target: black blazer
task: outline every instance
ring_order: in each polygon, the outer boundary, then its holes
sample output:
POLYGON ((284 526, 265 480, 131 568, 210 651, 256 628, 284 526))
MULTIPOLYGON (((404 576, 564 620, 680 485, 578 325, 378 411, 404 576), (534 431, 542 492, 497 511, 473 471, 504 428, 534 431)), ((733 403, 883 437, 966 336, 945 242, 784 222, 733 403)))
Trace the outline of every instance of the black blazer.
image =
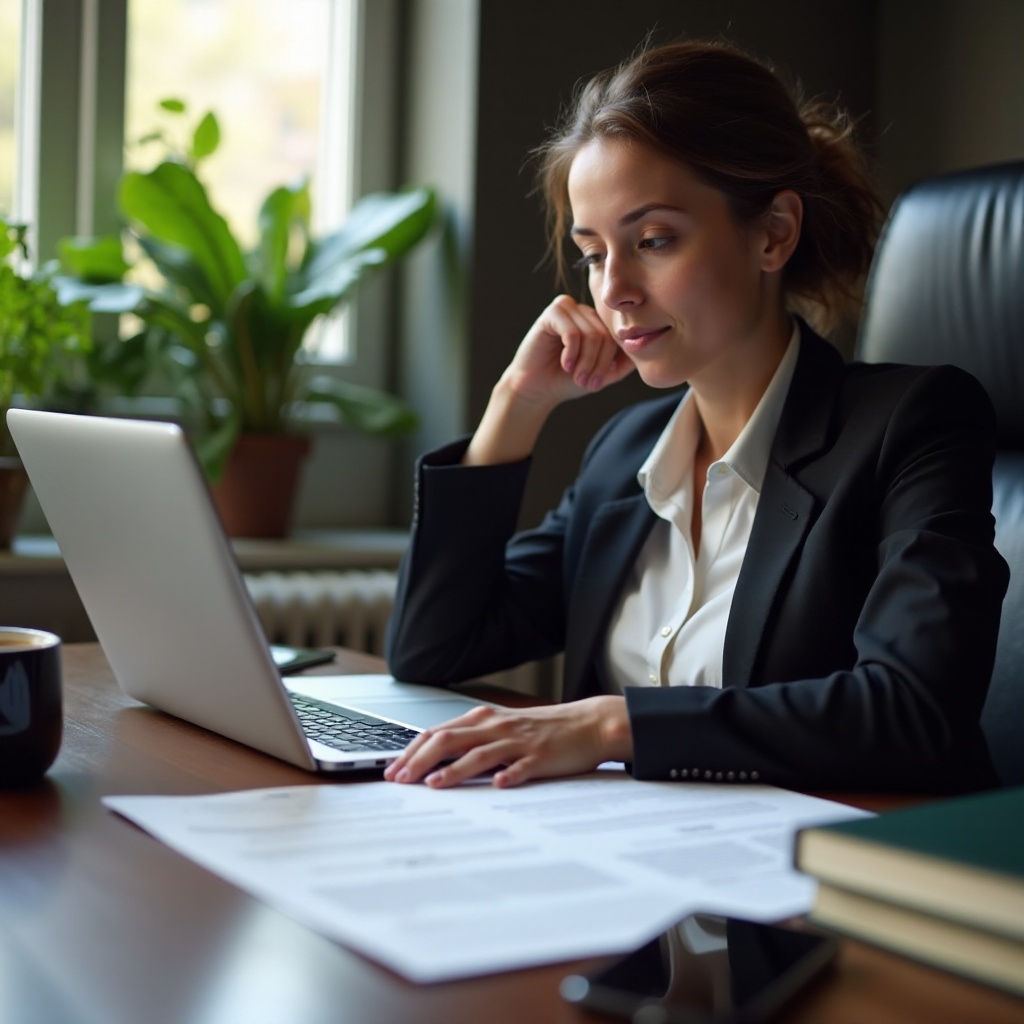
MULTIPOLYGON (((1008 569, 994 548, 990 503, 995 421, 988 398, 975 379, 959 369, 849 364, 804 324, 799 358, 774 442, 744 563, 736 586, 724 643, 723 688, 636 686, 625 690, 634 739, 633 773, 639 778, 764 783, 811 789, 962 790, 995 784, 978 723, 991 672, 1008 569)), ((613 691, 603 676, 602 645, 622 584, 655 520, 635 476, 681 398, 678 392, 626 409, 606 424, 589 446, 577 479, 538 528, 513 536, 529 463, 474 468, 458 466, 466 441, 425 456, 418 465, 414 524, 389 628, 387 654, 392 673, 403 680, 439 684, 463 680, 565 651, 564 699, 613 691)))

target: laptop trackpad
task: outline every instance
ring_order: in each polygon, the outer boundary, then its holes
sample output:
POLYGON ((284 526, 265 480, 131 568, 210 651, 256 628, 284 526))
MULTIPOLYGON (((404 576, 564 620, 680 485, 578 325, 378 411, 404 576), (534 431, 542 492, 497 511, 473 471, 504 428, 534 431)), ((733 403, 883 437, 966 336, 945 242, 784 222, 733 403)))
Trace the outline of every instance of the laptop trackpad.
POLYGON ((448 700, 442 699, 430 701, 411 701, 407 700, 389 701, 385 699, 357 703, 353 700, 347 706, 372 714, 397 721, 411 727, 423 729, 446 722, 468 711, 475 704, 465 699, 454 698, 448 700))
POLYGON ((446 722, 485 702, 460 694, 448 692, 434 687, 402 683, 387 675, 355 675, 351 676, 300 676, 283 680, 289 690, 329 702, 386 718, 416 728, 425 728, 446 722))

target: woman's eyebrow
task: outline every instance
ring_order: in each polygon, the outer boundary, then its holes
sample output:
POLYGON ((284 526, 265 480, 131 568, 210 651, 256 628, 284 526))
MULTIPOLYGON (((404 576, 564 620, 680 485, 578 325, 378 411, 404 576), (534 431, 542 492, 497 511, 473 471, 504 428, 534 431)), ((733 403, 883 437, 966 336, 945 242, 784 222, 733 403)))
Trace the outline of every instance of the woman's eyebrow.
MULTIPOLYGON (((674 213, 684 212, 679 208, 662 202, 652 202, 631 211, 621 217, 618 222, 619 226, 629 226, 653 211, 663 210, 674 213)), ((574 236, 593 236, 598 233, 592 229, 574 224, 570 227, 570 233, 574 236)))

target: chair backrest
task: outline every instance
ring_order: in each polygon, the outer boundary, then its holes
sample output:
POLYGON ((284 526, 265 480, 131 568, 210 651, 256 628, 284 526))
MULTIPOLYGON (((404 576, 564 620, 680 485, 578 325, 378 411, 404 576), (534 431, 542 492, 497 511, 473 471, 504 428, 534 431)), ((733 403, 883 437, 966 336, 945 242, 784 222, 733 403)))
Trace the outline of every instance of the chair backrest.
POLYGON ((986 387, 996 409, 999 434, 994 480, 993 512, 996 520, 996 545, 1010 566, 1011 579, 1003 607, 995 667, 982 723, 996 767, 1004 784, 1024 784, 1024 160, 932 178, 909 189, 894 203, 872 266, 856 355, 866 361, 957 365, 971 372, 986 387))

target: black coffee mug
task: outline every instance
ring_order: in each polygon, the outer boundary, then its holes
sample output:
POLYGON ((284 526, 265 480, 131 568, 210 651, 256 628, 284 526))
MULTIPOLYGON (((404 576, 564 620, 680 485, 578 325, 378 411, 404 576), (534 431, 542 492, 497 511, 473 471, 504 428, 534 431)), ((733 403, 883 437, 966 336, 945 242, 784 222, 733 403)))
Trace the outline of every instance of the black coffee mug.
POLYGON ((60 638, 50 632, 18 627, 0 627, 0 787, 22 786, 40 779, 54 762, 60 747, 63 728, 60 638))

